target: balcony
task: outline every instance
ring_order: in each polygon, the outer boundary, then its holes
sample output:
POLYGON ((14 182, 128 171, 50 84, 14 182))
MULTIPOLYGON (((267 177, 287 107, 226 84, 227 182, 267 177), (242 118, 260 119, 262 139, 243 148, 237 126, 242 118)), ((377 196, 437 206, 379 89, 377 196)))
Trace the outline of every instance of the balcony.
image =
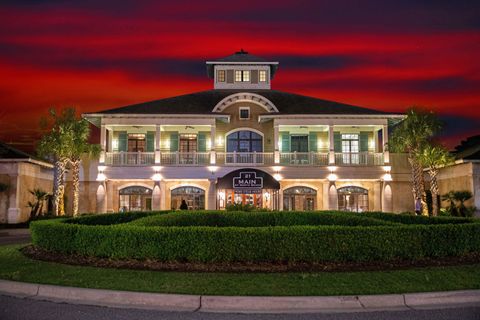
MULTIPOLYGON (((279 153, 279 163, 275 163, 275 153, 271 152, 217 152, 215 155, 215 164, 221 166, 268 166, 272 165, 293 166, 329 166, 329 153, 307 152, 299 152, 279 153)), ((157 164, 163 166, 206 166, 210 164, 211 152, 160 152, 159 163, 155 163, 155 152, 109 152, 105 154, 105 164, 112 166, 144 166, 157 164)), ((384 157, 383 153, 358 152, 360 153, 335 153, 334 156, 335 163, 331 165, 344 166, 379 166, 384 165, 384 157)))

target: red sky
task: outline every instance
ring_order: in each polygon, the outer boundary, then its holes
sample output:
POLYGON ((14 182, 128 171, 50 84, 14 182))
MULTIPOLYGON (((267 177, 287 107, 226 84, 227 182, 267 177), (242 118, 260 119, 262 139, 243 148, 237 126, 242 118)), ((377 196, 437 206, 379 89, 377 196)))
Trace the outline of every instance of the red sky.
POLYGON ((211 80, 207 78, 204 61, 226 56, 242 48, 253 54, 280 62, 280 68, 272 84, 273 88, 383 110, 401 112, 414 104, 437 111, 447 123, 442 139, 449 147, 457 144, 463 137, 480 133, 480 4, 476 1, 263 1, 243 1, 234 5, 229 1, 73 1, 2 1, 0 8, 0 139, 23 149, 30 149, 39 134, 39 119, 51 107, 75 106, 79 112, 88 112, 212 88, 211 80))

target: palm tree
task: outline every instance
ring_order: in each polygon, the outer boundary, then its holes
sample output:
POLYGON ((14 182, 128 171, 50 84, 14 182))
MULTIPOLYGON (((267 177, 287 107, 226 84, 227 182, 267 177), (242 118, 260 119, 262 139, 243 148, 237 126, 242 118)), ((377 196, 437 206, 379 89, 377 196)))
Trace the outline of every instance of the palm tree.
POLYGON ((34 188, 33 190, 29 190, 29 192, 35 197, 34 202, 28 202, 28 205, 31 209, 30 218, 31 220, 37 216, 38 214, 42 212, 44 203, 47 199, 49 194, 46 192, 38 188, 34 188))
POLYGON ((79 198, 79 179, 81 160, 83 155, 92 156, 98 156, 100 152, 100 145, 96 144, 90 144, 88 140, 90 136, 90 128, 88 122, 84 119, 73 119, 74 136, 74 140, 73 147, 70 154, 70 162, 72 170, 72 184, 73 194, 72 215, 75 216, 78 214, 79 198))
POLYGON ((50 159, 54 162, 54 191, 53 189, 54 215, 64 215, 65 175, 70 154, 73 144, 73 126, 68 120, 71 115, 71 111, 68 109, 63 110, 59 116, 53 108, 49 111, 52 122, 52 124, 48 125, 48 120, 42 118, 41 126, 45 128, 51 126, 51 130, 43 136, 38 145, 37 152, 40 156, 50 159))
POLYGON ((417 155, 417 159, 423 167, 427 168, 430 178, 430 189, 432 196, 432 211, 433 216, 437 216, 439 211, 438 198, 439 191, 437 179, 437 176, 440 168, 450 164, 455 160, 446 149, 440 146, 430 145, 432 144, 426 144, 423 148, 417 155))
POLYGON ((426 204, 426 198, 424 188, 423 170, 421 165, 418 160, 417 155, 428 142, 431 137, 440 130, 441 126, 440 122, 433 112, 428 112, 413 108, 407 111, 407 116, 394 130, 389 140, 388 145, 389 150, 393 152, 407 153, 408 160, 412 171, 412 190, 414 201, 419 198, 422 199, 422 209, 423 213, 428 215, 428 210, 426 204))

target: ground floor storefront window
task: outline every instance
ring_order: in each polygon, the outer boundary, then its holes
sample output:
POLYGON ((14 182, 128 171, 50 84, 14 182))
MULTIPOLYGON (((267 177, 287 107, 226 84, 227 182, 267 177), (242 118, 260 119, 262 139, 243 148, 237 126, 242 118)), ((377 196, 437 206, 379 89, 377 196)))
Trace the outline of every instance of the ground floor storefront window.
POLYGON ((152 208, 152 189, 147 188, 142 186, 131 186, 119 190, 119 212, 134 211, 150 211, 152 208))
POLYGON ((317 193, 314 189, 307 187, 293 187, 284 190, 283 195, 283 210, 298 211, 308 211, 317 210, 316 201, 317 193))
POLYGON ((338 209, 344 211, 363 212, 369 210, 368 201, 368 190, 360 187, 352 186, 348 186, 346 187, 342 187, 337 190, 338 196, 338 209))
POLYGON ((182 203, 184 200, 189 210, 205 210, 205 191, 197 187, 189 186, 182 187, 176 188, 171 191, 171 206, 172 210, 176 210, 180 209, 182 203))

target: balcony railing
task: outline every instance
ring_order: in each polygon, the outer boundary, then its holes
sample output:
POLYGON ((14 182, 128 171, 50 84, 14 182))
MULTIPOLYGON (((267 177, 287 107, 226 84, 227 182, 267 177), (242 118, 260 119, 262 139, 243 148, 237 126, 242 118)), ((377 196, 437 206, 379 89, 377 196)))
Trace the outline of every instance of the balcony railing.
POLYGON ((328 165, 329 158, 328 153, 304 152, 293 152, 289 153, 280 153, 280 164, 284 165, 301 166, 324 166, 328 165))
MULTIPOLYGON (((275 154, 272 152, 217 152, 215 160, 216 165, 235 166, 262 166, 275 165, 275 154)), ((161 152, 158 165, 167 166, 204 166, 210 164, 210 152, 161 152)), ((105 164, 113 166, 130 166, 155 165, 155 152, 107 152, 105 155, 105 164)), ((329 165, 329 153, 305 152, 293 152, 285 153, 281 152, 278 164, 284 166, 325 166, 329 165)), ((384 165, 384 157, 383 153, 379 153, 360 152, 358 153, 334 153, 335 165, 342 166, 379 166, 384 165)))
POLYGON ((162 152, 160 155, 160 165, 165 166, 189 166, 208 165, 210 162, 210 152, 162 152))
POLYGON ((383 153, 358 152, 359 153, 335 153, 335 165, 342 166, 379 166, 384 164, 384 160, 383 153))
POLYGON ((153 152, 109 152, 105 154, 105 164, 115 166, 121 165, 124 166, 136 166, 149 165, 154 164, 155 157, 153 152))
POLYGON ((216 153, 216 164, 223 165, 249 165, 253 166, 260 165, 274 165, 274 153, 258 152, 227 152, 223 153, 216 153))

